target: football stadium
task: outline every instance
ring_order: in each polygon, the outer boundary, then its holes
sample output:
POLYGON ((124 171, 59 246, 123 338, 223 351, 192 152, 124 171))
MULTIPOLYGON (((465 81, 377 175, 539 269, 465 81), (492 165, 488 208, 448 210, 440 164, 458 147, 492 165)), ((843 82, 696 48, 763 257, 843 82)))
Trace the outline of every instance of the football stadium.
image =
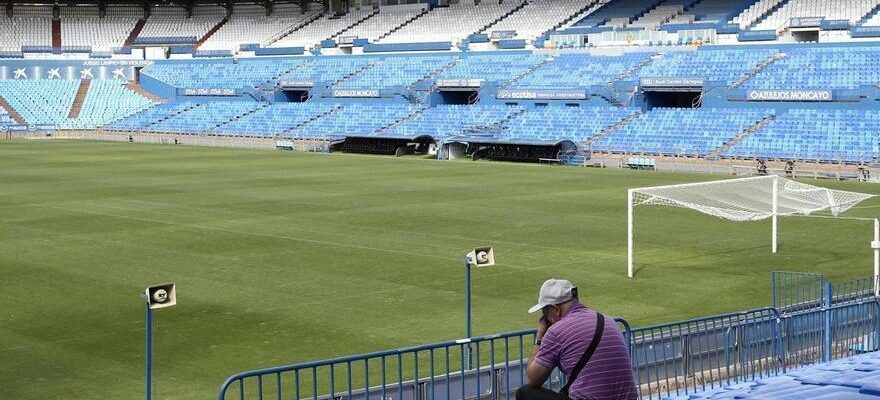
POLYGON ((524 400, 526 386, 567 399, 880 399, 880 0, 336 0, 6 1, 0 24, 0 400, 36 399, 403 400, 524 400), (578 395, 578 382, 603 382, 602 351, 609 330, 619 341, 633 395, 578 395), (596 311, 590 330, 566 330, 583 344, 570 364, 541 362, 552 338, 579 315, 567 307, 579 302, 596 311), (569 279, 555 296, 545 287, 551 278, 569 279))

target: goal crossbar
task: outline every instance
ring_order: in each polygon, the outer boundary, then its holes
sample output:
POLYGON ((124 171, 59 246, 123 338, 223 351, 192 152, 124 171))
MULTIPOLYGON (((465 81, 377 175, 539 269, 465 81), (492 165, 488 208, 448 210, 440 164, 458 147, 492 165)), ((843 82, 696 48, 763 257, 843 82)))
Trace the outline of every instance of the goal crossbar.
MULTIPOLYGON (((628 276, 633 277, 633 208, 640 205, 658 205, 692 209, 710 215, 732 221, 756 221, 770 218, 772 222, 771 248, 773 253, 777 252, 778 217, 796 215, 808 216, 813 213, 827 210, 835 217, 862 201, 875 196, 870 194, 831 189, 799 182, 774 175, 761 176, 704 182, 636 188, 628 189, 627 222, 628 276)), ((875 276, 880 272, 880 251, 875 249, 875 276)))

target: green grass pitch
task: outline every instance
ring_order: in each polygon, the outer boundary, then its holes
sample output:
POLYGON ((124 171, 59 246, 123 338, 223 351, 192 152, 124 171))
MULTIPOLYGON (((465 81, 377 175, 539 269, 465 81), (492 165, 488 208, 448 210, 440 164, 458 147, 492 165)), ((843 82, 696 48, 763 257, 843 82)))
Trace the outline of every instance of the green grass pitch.
MULTIPOLYGON (((0 391, 0 399, 139 399, 143 391, 143 304, 137 293, 147 285, 171 281, 178 283, 179 305, 156 313, 156 399, 211 399, 226 376, 242 370, 455 338, 463 336, 463 254, 476 245, 495 245, 498 265, 474 271, 474 328, 476 335, 532 327, 536 316, 526 314, 543 279, 564 276, 578 284, 585 302, 611 315, 626 317, 634 326, 769 305, 769 271, 776 269, 823 272, 834 281, 871 275, 871 223, 824 219, 782 218, 779 255, 769 254, 769 222, 731 223, 686 210, 656 207, 636 208, 637 278, 625 278, 626 188, 723 178, 719 176, 538 166, 491 162, 440 162, 423 159, 69 141, 0 141, 0 391)), ((837 188, 880 193, 876 185, 817 181, 837 188)), ((871 199, 846 215, 874 217, 880 201, 871 199)))

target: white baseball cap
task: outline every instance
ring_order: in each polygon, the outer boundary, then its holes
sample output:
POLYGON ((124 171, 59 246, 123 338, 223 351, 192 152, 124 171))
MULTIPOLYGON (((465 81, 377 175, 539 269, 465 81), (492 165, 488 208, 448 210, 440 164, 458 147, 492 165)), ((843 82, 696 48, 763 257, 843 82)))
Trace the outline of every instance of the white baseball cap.
POLYGON ((576 291, 576 287, 570 281, 562 279, 549 279, 544 282, 539 291, 538 303, 529 309, 529 313, 533 313, 538 311, 549 305, 554 305, 564 303, 574 298, 576 291))

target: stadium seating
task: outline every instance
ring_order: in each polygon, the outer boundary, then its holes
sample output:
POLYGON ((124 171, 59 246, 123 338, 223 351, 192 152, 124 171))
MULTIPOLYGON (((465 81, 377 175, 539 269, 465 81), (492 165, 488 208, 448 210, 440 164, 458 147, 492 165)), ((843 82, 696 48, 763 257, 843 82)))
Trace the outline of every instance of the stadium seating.
POLYGON ((669 23, 686 22, 721 22, 743 1, 739 0, 705 0, 696 2, 691 8, 686 9, 684 13, 672 19, 669 23), (693 16, 693 21, 686 18, 686 16, 693 16))
POLYGON ((19 7, 15 7, 15 16, 10 18, 6 16, 0 17, 0 50, 21 50, 21 46, 52 46, 52 10, 51 6, 23 6, 19 7))
POLYGON ((840 47, 842 48, 796 48, 785 50, 785 57, 769 65, 743 84, 744 89, 855 89, 862 85, 876 85, 880 80, 880 48, 840 47))
POLYGON ((286 71, 300 66, 305 60, 301 59, 286 58, 277 60, 243 59, 236 63, 204 63, 194 64, 190 63, 156 64, 145 68, 141 71, 144 75, 149 76, 179 88, 237 88, 252 87, 272 80, 286 71))
POLYGON ((642 69, 638 74, 642 77, 703 77, 708 80, 724 82, 730 84, 740 78, 778 51, 774 49, 732 49, 716 50, 708 48, 692 52, 675 52, 667 53, 642 69))
POLYGON ((740 14, 733 18, 731 22, 738 25, 743 29, 748 28, 753 24, 757 22, 769 12, 785 0, 759 0, 741 12, 740 14))
POLYGON ((303 125, 291 132, 291 137, 302 138, 318 138, 356 136, 370 136, 376 131, 421 109, 423 106, 412 104, 388 104, 377 107, 363 104, 347 104, 333 113, 303 125))
POLYGON ((320 115, 340 107, 338 104, 327 102, 305 103, 277 103, 264 105, 253 112, 235 119, 227 124, 214 130, 212 134, 223 134, 253 137, 274 137, 278 135, 287 135, 290 130, 320 115))
POLYGON ((115 47, 121 47, 135 26, 138 20, 143 18, 143 9, 138 7, 112 6, 107 6, 107 15, 103 18, 99 18, 98 7, 77 6, 73 7, 62 7, 61 12, 61 24, 62 42, 64 46, 77 46, 81 47, 90 46, 93 51, 108 51, 115 47))
POLYGON ((861 25, 865 26, 880 26, 880 12, 876 12, 861 25))
POLYGON ((660 155, 706 156, 711 150, 722 147, 727 140, 731 139, 753 126, 759 121, 770 115, 771 111, 755 109, 712 108, 708 109, 689 109, 655 108, 593 143, 591 148, 596 151, 619 153, 646 153, 660 155))
POLYGON ((544 0, 529 2, 516 12, 481 31, 489 35, 493 32, 508 31, 516 31, 515 38, 533 40, 544 33, 569 19, 576 13, 596 2, 594 1, 572 0, 544 0))
POLYGON ((554 144, 564 140, 569 140, 579 143, 590 138, 637 111, 633 108, 591 107, 577 107, 550 106, 529 109, 507 123, 503 134, 499 136, 499 140, 517 143, 545 143, 554 144))
POLYGON ((574 26, 581 27, 593 27, 605 25, 608 26, 625 26, 637 16, 651 8, 652 2, 647 2, 643 0, 616 0, 607 2, 605 5, 586 17, 574 24, 574 26))
POLYGON ((868 162, 880 156, 880 110, 826 110, 794 109, 777 116, 775 120, 726 151, 723 155, 730 157, 761 158, 791 160, 814 160, 856 162, 868 162))
POLYGON ((200 104, 193 102, 177 102, 162 104, 146 109, 141 112, 134 114, 116 121, 106 127, 111 130, 135 131, 146 130, 152 125, 177 114, 198 106, 200 104))
POLYGON ((479 31, 484 27, 508 13, 520 5, 520 1, 515 0, 499 4, 488 1, 475 5, 471 2, 464 1, 447 7, 437 8, 378 41, 378 43, 433 42, 440 42, 447 41, 456 44, 471 34, 479 31))
POLYGON ((172 6, 160 6, 152 8, 151 13, 138 37, 193 37, 200 39, 226 16, 226 9, 218 6, 201 6, 193 8, 192 16, 187 18, 185 8, 172 6))
POLYGON ((278 79, 280 81, 299 81, 322 82, 334 82, 361 69, 369 67, 373 63, 377 62, 377 59, 366 57, 320 57, 312 59, 306 60, 301 68, 294 68, 281 75, 278 79))
POLYGON ((446 137, 479 133, 496 134, 500 132, 503 122, 518 113, 522 112, 522 108, 503 105, 439 105, 424 111, 409 119, 403 121, 373 135, 376 136, 394 138, 415 138, 421 136, 429 136, 438 141, 446 137))
POLYGON ((375 60, 371 67, 334 86, 334 88, 349 89, 369 89, 388 88, 396 86, 409 86, 430 74, 433 71, 453 60, 453 56, 447 55, 437 56, 409 57, 388 57, 375 60))
POLYGON ((594 85, 605 85, 622 78, 637 65, 647 60, 652 55, 648 53, 633 53, 617 56, 596 56, 581 53, 575 54, 561 54, 551 61, 540 66, 511 85, 518 88, 587 87, 594 85))
POLYGON ((476 54, 463 58, 448 69, 439 74, 438 79, 480 79, 492 82, 506 82, 526 72, 532 67, 543 61, 546 57, 540 54, 525 54, 521 53, 511 54, 496 54, 480 55, 476 54))
POLYGON ((234 12, 226 23, 205 41, 199 48, 206 50, 237 50, 241 44, 255 44, 268 45, 268 41, 289 30, 304 24, 317 16, 318 11, 308 11, 303 13, 297 5, 280 3, 274 6, 272 15, 267 16, 264 7, 255 5, 237 5, 234 12))
POLYGON ((341 33, 340 36, 354 37, 366 39, 372 42, 376 41, 383 35, 397 27, 416 17, 420 14, 427 11, 420 9, 405 8, 399 9, 392 7, 384 7, 380 9, 379 13, 341 33))
POLYGON ((875 400, 880 398, 880 352, 872 352, 834 361, 805 367, 780 375, 744 382, 725 385, 694 393, 684 394, 677 396, 663 397, 668 400, 756 399, 794 400, 799 399, 844 399, 875 400))
POLYGON ((294 31, 271 44, 271 47, 304 47, 308 49, 317 46, 322 40, 331 38, 339 33, 344 31, 355 24, 369 17, 377 11, 370 9, 368 10, 363 9, 359 10, 353 10, 346 14, 339 16, 332 14, 327 14, 316 20, 294 31))
POLYGON ((80 82, 79 80, 0 80, 0 93, 9 103, 24 119, 28 124, 46 124, 57 125, 66 122, 80 82))
POLYGON ((662 3, 631 23, 630 26, 635 27, 640 27, 646 29, 655 30, 660 27, 660 25, 669 21, 684 12, 684 7, 681 0, 667 0, 662 3))
POLYGON ((255 110, 263 104, 252 101, 213 101, 203 103, 186 111, 182 111, 152 125, 149 130, 155 132, 178 133, 204 133, 241 115, 255 110))
POLYGON ((877 0, 790 0, 754 26, 754 30, 780 30, 789 26, 791 18, 798 17, 822 17, 828 20, 848 20, 853 23, 857 22, 878 4, 877 0))
POLYGON ((94 129, 152 106, 152 102, 140 95, 124 87, 125 82, 121 80, 92 80, 87 93, 78 118, 69 119, 60 125, 59 129, 94 129))

